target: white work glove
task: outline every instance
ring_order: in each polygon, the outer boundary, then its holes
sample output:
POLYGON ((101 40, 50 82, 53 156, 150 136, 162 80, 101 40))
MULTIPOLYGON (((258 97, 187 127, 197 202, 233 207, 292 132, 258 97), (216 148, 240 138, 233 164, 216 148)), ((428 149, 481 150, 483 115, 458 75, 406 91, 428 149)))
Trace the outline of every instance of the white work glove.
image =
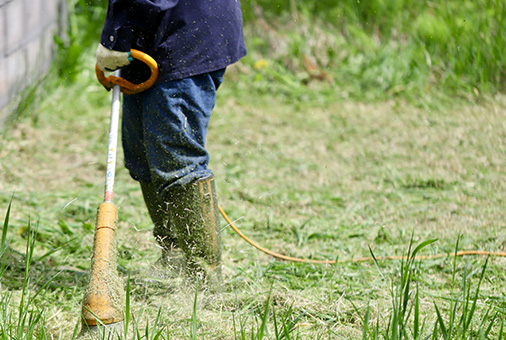
POLYGON ((121 67, 128 65, 133 60, 130 52, 120 52, 108 49, 99 43, 96 52, 96 60, 98 68, 103 72, 108 71, 113 71, 121 67))

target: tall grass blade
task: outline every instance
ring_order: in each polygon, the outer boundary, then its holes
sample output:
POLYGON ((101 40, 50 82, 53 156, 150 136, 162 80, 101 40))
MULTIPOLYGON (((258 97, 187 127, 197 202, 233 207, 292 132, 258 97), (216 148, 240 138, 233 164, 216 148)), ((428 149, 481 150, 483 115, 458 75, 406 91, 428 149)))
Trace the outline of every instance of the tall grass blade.
POLYGON ((149 340, 149 328, 150 330, 149 322, 149 318, 146 322, 146 327, 144 331, 145 335, 144 334, 144 339, 149 340))
POLYGON ((383 272, 380 267, 377 259, 371 247, 369 246, 368 245, 369 252, 372 258, 374 263, 380 274, 383 280, 385 280, 386 279, 383 273, 383 272))
POLYGON ((257 334, 256 333, 255 339, 261 340, 264 338, 264 334, 267 330, 267 323, 271 297, 272 293, 272 285, 265 305, 264 310, 262 315, 261 316, 261 324, 257 334))
MULTIPOLYGON (((304 314, 301 314, 294 319, 295 320, 290 320, 290 318, 293 312, 293 305, 291 305, 282 323, 283 327, 283 333, 280 339, 285 339, 289 340, 292 336, 290 335, 295 328, 297 324, 304 314)), ((296 340, 298 337, 297 335, 296 340)))
POLYGON ((504 321, 502 318, 501 323, 501 325, 498 337, 499 340, 502 340, 503 338, 503 331, 504 325, 504 321))
POLYGON ((272 318, 273 318, 274 327, 275 337, 276 339, 280 339, 280 334, 278 328, 277 316, 274 307, 272 313, 273 314, 272 318))
MULTIPOLYGON (((458 257, 456 255, 453 257, 453 261, 452 280, 451 279, 452 286, 454 285, 456 272, 457 266, 457 261, 458 257)), ((454 254, 457 254, 457 252, 459 248, 459 244, 461 235, 460 234, 457 238, 456 244, 455 245, 454 254)))
POLYGON ((4 271, 6 267, 6 263, 2 259, 3 256, 8 247, 7 236, 8 231, 10 214, 11 210, 12 198, 9 203, 8 207, 4 221, 1 238, 0 249, 0 279, 3 275, 4 271))
POLYGON ((130 275, 128 275, 127 280, 126 287, 125 306, 125 317, 124 334, 124 338, 127 339, 128 333, 128 329, 130 321, 130 308, 131 310, 130 301, 130 275))
POLYGON ((479 279, 478 285, 474 296, 472 305, 466 322, 464 328, 463 332, 464 336, 465 334, 469 328, 470 325, 475 312, 481 286, 482 281, 488 264, 489 257, 487 257, 483 266, 479 279))
POLYGON ((192 325, 191 334, 191 338, 192 340, 196 340, 197 338, 197 330, 198 326, 197 315, 197 309, 198 289, 199 283, 197 279, 195 290, 195 293, 193 307, 192 319, 191 320, 192 325))
POLYGON ((404 288, 404 293, 402 297, 402 308, 400 316, 400 337, 402 337, 404 333, 408 319, 411 313, 412 308, 411 307, 408 313, 407 311, 408 303, 410 299, 409 297, 410 293, 411 273, 411 269, 409 266, 407 269, 406 267, 407 275, 407 276, 404 288))
POLYGON ((72 334, 72 340, 73 340, 77 339, 79 332, 78 334, 79 330, 79 323, 76 323, 76 327, 75 325, 74 330, 72 334))
POLYGON ((434 323, 434 328, 432 333, 431 336, 433 340, 437 340, 438 338, 439 333, 439 329, 438 327, 439 323, 437 322, 434 323))
POLYGON ((417 282, 416 287, 415 297, 414 306, 414 311, 413 328, 414 340, 418 340, 420 335, 420 328, 419 321, 420 323, 419 304, 419 286, 417 282))
POLYGON ((411 260, 413 260, 419 251, 431 244, 436 242, 439 239, 429 239, 431 240, 427 240, 419 244, 413 251, 410 257, 411 260))
POLYGON ((366 311, 366 316, 364 317, 363 318, 359 310, 353 302, 352 300, 349 301, 355 311, 357 315, 361 321, 363 326, 363 334, 362 338, 365 339, 367 339, 367 335, 369 335, 368 322, 369 307, 369 303, 368 303, 366 311))
POLYGON ((439 324, 440 329, 444 339, 446 340, 450 339, 449 338, 448 332, 446 328, 440 312, 438 307, 436 303, 434 303, 437 315, 437 320, 439 324))
POLYGON ((159 325, 161 321, 161 308, 159 308, 158 311, 153 329, 158 332, 154 336, 153 340, 157 340, 162 336, 163 328, 159 329, 159 325))
POLYGON ((26 305, 25 300, 27 297, 27 291, 30 279, 29 278, 30 267, 32 262, 34 246, 35 246, 35 229, 32 229, 30 219, 28 225, 28 230, 26 243, 25 260, 25 266, 24 275, 21 294, 21 299, 19 304, 18 313, 18 318, 17 335, 21 340, 24 330, 28 313, 28 305, 26 305))
POLYGON ((363 322, 364 326, 363 333, 363 337, 362 335, 363 340, 366 340, 369 332, 368 328, 370 315, 370 307, 369 303, 368 303, 365 316, 363 322))
MULTIPOLYGON (((455 333, 458 333, 461 324, 460 320, 456 327, 455 323, 457 316, 457 309, 460 305, 458 296, 455 302, 452 298, 449 309, 450 311, 449 325, 448 328, 451 335, 454 330, 455 326, 456 328, 455 333)), ((453 287, 455 283, 455 278, 457 271, 457 256, 455 255, 452 262, 452 273, 451 286, 453 287)), ((460 234, 457 239, 454 251, 456 255, 459 248, 460 234)), ((461 319, 462 321, 462 316, 461 319)))
POLYGON ((485 314, 484 316, 480 317, 481 321, 479 327, 480 331, 481 330, 485 327, 485 323, 488 319, 490 313, 490 309, 488 309, 485 314))
POLYGON ((492 327, 495 323, 498 316, 498 312, 496 312, 496 313, 490 322, 487 328, 484 333, 485 338, 488 338, 488 336, 492 329, 492 327))
POLYGON ((396 304, 395 297, 393 300, 392 320, 391 326, 392 332, 391 340, 397 340, 399 337, 398 330, 399 332, 398 326, 399 322, 398 317, 399 317, 399 313, 398 308, 396 304))
POLYGON ((37 291, 29 300, 28 305, 29 305, 33 304, 36 297, 43 292, 48 285, 58 276, 61 274, 61 271, 60 271, 57 273, 48 280, 45 284, 40 287, 37 291))
POLYGON ((2 233, 0 247, 0 258, 1 258, 5 251, 7 247, 7 234, 11 209, 12 200, 8 206, 2 230, 2 233))
POLYGON ((461 285, 462 287, 459 293, 462 297, 464 299, 464 303, 463 303, 461 315, 457 327, 457 333, 462 332, 461 329, 465 327, 466 320, 468 313, 470 301, 470 291, 471 287, 469 286, 468 285, 468 267, 466 266, 465 265, 462 279, 462 283, 461 285))

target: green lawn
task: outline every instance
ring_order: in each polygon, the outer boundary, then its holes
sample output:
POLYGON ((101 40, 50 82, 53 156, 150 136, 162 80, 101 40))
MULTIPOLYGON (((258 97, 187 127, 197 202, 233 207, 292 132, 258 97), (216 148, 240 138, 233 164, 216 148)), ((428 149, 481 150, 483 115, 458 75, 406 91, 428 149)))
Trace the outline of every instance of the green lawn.
MULTIPOLYGON (((330 93, 322 100, 305 100, 250 91, 237 69, 231 69, 223 85, 207 139, 222 207, 246 235, 275 252, 305 258, 350 260, 361 257, 408 254, 421 242, 438 239, 417 252, 426 255, 470 249, 502 251, 505 243, 506 101, 502 95, 479 105, 460 102, 431 111, 398 101, 367 103, 338 99, 330 93)), ((333 266, 279 262, 249 246, 223 222, 223 242, 225 290, 222 294, 199 292, 194 310, 195 289, 177 279, 159 281, 151 279, 151 267, 159 255, 139 188, 124 168, 119 156, 114 203, 119 207, 119 267, 122 278, 130 278, 131 329, 139 330, 142 339, 173 339, 258 339, 262 334, 269 339, 427 339, 501 339, 506 310, 504 259, 496 258, 470 257, 411 261, 347 262, 333 266)), ((12 202, 7 238, 9 246, 3 255, 0 290, 0 339, 70 339, 78 322, 90 261, 96 210, 102 199, 109 114, 109 94, 96 84, 92 73, 83 70, 74 86, 54 84, 41 101, 32 105, 8 128, 0 142, 0 199, 3 215, 12 202), (24 281, 27 243, 34 239, 33 262, 24 281)))
MULTIPOLYGON (((412 255, 450 254, 457 250, 505 251, 506 118, 504 33, 506 6, 503 0, 417 1, 251 0, 243 3, 248 56, 228 70, 211 123, 207 142, 222 208, 245 234, 272 251, 296 257, 344 261, 336 265, 297 264, 275 260, 244 242, 222 221, 225 289, 221 295, 199 290, 178 278, 159 280, 151 268, 160 255, 138 185, 129 177, 119 153, 114 202, 119 207, 118 240, 119 253, 118 268, 130 297, 128 331, 133 339, 503 339, 506 315, 505 260, 499 257, 472 256, 417 260, 412 255), (354 258, 410 255, 410 260, 384 260, 355 263, 354 258)), ((59 40, 54 69, 40 89, 25 92, 18 111, 0 140, 0 217, 6 214, 0 245, 0 339, 75 339, 90 266, 96 211, 103 198, 110 97, 95 80, 93 50, 106 9, 99 0, 75 0, 70 7, 68 41, 59 40)))

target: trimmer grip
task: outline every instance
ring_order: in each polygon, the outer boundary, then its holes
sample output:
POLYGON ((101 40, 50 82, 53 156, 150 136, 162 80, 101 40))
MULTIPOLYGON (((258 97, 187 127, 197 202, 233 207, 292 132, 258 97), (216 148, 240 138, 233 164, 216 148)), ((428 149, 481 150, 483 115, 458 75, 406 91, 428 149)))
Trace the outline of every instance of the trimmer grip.
POLYGON ((110 90, 114 85, 118 85, 121 87, 121 91, 125 94, 131 95, 132 94, 136 94, 144 91, 151 87, 156 81, 158 77, 159 73, 158 65, 156 61, 149 55, 138 50, 133 49, 129 52, 131 52, 131 56, 135 59, 139 60, 146 64, 151 70, 151 75, 149 79, 144 82, 139 84, 135 84, 124 79, 113 75, 106 77, 103 71, 99 70, 98 65, 95 66, 96 75, 98 80, 106 89, 110 90))

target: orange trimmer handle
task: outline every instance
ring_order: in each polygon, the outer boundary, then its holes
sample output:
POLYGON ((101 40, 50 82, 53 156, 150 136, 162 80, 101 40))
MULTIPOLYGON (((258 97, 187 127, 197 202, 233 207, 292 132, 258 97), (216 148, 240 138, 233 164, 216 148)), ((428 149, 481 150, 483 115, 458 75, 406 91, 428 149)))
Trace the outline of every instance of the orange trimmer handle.
POLYGON ((131 49, 131 57, 135 59, 139 60, 143 62, 149 67, 151 71, 151 75, 149 79, 139 84, 135 84, 123 78, 112 75, 107 77, 103 74, 105 73, 99 69, 97 64, 95 67, 96 75, 99 82, 108 90, 112 89, 114 85, 118 85, 121 87, 121 91, 125 94, 131 95, 132 94, 136 94, 146 90, 152 86, 156 81, 158 77, 159 73, 158 64, 152 57, 147 54, 135 49, 131 49))

